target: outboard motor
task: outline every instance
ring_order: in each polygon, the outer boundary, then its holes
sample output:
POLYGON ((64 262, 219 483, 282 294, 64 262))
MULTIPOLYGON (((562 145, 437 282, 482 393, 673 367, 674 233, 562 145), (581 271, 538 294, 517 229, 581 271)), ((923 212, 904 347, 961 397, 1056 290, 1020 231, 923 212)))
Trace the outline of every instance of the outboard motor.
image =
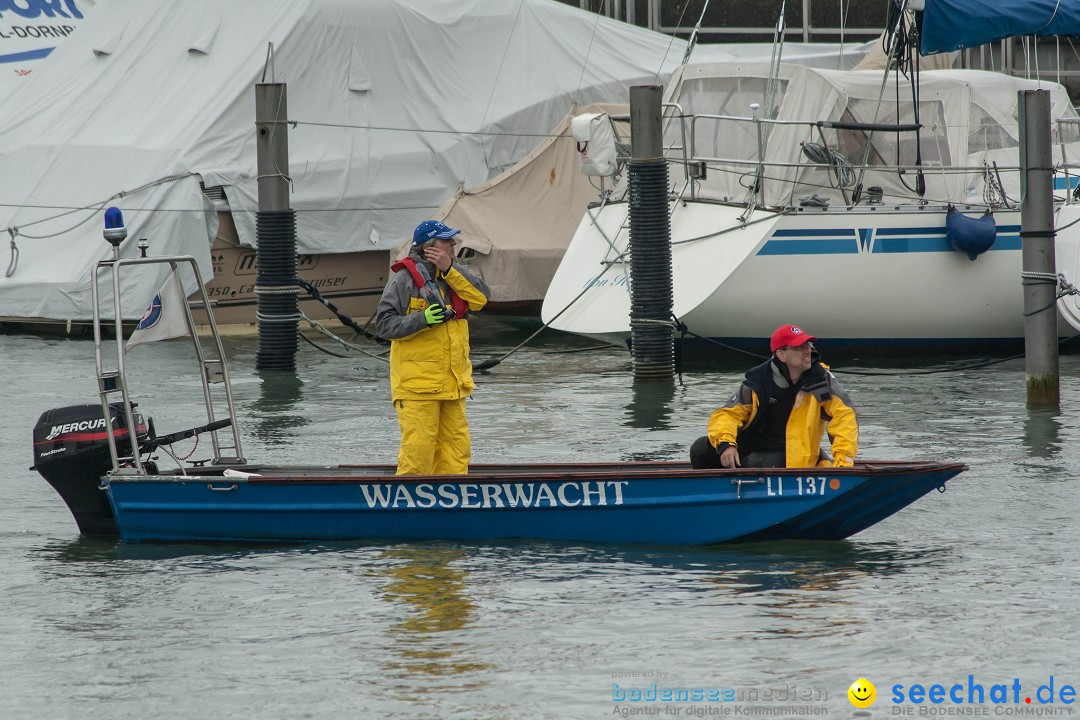
MULTIPOLYGON (((108 444, 108 428, 99 403, 50 409, 41 415, 33 431, 34 464, 31 469, 36 469, 61 496, 74 516, 82 534, 94 536, 118 536, 118 530, 106 494, 100 489, 101 478, 113 467, 108 444)), ((130 457, 130 441, 122 403, 112 403, 109 420, 112 426, 120 458, 130 457)), ((133 413, 140 448, 150 441, 152 423, 145 422, 140 414, 133 413)))

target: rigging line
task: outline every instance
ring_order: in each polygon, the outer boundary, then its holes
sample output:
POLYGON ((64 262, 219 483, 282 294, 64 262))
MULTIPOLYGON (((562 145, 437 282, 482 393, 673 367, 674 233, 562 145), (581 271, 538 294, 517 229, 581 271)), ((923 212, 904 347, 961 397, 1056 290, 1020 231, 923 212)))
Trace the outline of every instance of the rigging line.
POLYGON ((1060 7, 1061 0, 1057 0, 1055 7, 1051 16, 1044 26, 1035 31, 1034 31, 1033 35, 1038 33, 1045 29, 1052 23, 1056 16, 1060 7))
POLYGON ((19 249, 16 242, 17 230, 13 228, 9 228, 8 231, 10 235, 10 252, 11 256, 8 268, 5 273, 5 277, 11 277, 17 269, 19 257, 19 249))
MULTIPOLYGON (((919 200, 919 204, 926 206, 946 206, 951 203, 956 205, 956 201, 946 198, 924 197, 919 200)), ((750 173, 743 171, 731 170, 722 165, 705 164, 710 171, 730 175, 748 176, 750 173)), ((811 189, 836 189, 834 185, 810 182, 806 180, 800 180, 797 185, 811 189)), ((912 199, 906 195, 886 194, 882 197, 897 198, 899 202, 891 204, 912 204, 912 199)), ((764 174, 763 179, 768 181, 785 182, 784 176, 764 174)), ((963 202, 964 206, 979 208, 985 207, 985 203, 963 202)), ((948 171, 952 175, 966 175, 972 172, 967 170, 948 171)), ((909 168, 914 171, 914 166, 905 166, 905 169, 909 168)))
POLYGON ((687 65, 693 52, 697 43, 697 38, 709 4, 709 0, 704 1, 701 14, 688 41, 687 48, 682 60, 681 65, 687 65))
POLYGON ((1039 71, 1039 36, 1035 35, 1031 35, 1031 56, 1035 58, 1035 80, 1039 85, 1039 90, 1042 90, 1042 77, 1039 71))
MULTIPOLYGON (((315 208, 294 207, 290 208, 299 213, 327 213, 350 212, 435 210, 438 206, 428 205, 422 206, 378 206, 315 208)), ((0 203, 0 208, 33 209, 63 209, 69 211, 48 219, 53 219, 84 210, 100 210, 100 205, 83 207, 41 205, 23 205, 4 203, 0 203)), ((125 211, 133 212, 178 213, 196 213, 203 214, 207 212, 205 208, 178 208, 136 207, 126 206, 125 211)), ((234 215, 254 215, 259 210, 235 207, 231 207, 230 212, 234 215)), ((14 229, 22 236, 21 229, 29 224, 5 228, 9 231, 14 229)), ((31 236, 26 236, 35 239, 41 239, 31 236)), ((32 223, 37 224, 45 220, 32 223)))
MULTIPOLYGON (((885 371, 876 372, 842 369, 833 364, 828 367, 833 374, 843 374, 865 376, 891 376, 900 377, 912 375, 924 375, 966 371, 979 369, 1021 358, 1025 353, 1021 353, 1011 356, 975 363, 945 368, 897 371, 895 372, 885 371)), ((679 331, 698 339, 711 343, 725 349, 755 358, 768 359, 768 357, 730 345, 724 343, 712 338, 700 335, 688 330, 685 325, 679 322, 679 331)), ((1077 334, 1063 340, 1059 338, 1058 344, 1063 345, 1079 337, 1077 334)))
MULTIPOLYGON (((902 6, 897 14, 897 19, 892 34, 885 33, 887 43, 885 68, 880 88, 876 107, 872 119, 873 124, 877 124, 886 86, 889 80, 891 59, 896 48, 896 44, 901 42, 901 33, 906 33, 906 14, 908 2, 904 0, 902 6)), ((872 146, 873 130, 867 132, 866 145, 861 163, 857 186, 861 188, 872 146)), ((898 58, 897 63, 897 93, 899 93, 900 62, 898 58)))
MULTIPOLYGON (((583 62, 578 84, 575 92, 580 92, 581 87, 591 53, 591 49, 593 45, 596 35, 601 16, 601 12, 597 12, 585 57, 583 62)), ((608 0, 603 0, 601 6, 601 10, 606 10, 608 0)))
MULTIPOLYGON (((513 25, 507 39, 497 73, 491 88, 488 101, 483 114, 479 127, 483 128, 491 106, 501 75, 506 63, 506 60, 513 37, 519 22, 521 11, 525 0, 519 0, 515 16, 513 25)), ((473 153, 468 154, 469 159, 462 177, 462 183, 464 184, 469 175, 474 158, 473 153)))
MULTIPOLYGON (((773 104, 779 83, 779 77, 786 32, 786 0, 781 5, 780 13, 774 33, 773 52, 770 62, 770 70, 764 98, 765 105, 764 113, 765 119, 772 119, 773 104)), ((762 155, 761 162, 765 160, 764 156, 772 129, 771 125, 766 124, 763 134, 761 151, 762 155)))
POLYGON ((676 38, 676 30, 681 27, 684 16, 689 4, 688 1, 683 7, 678 21, 674 30, 672 31, 668 46, 657 70, 654 76, 654 83, 659 84, 659 76, 663 71, 664 65, 669 54, 673 43, 676 38))
POLYGON ((435 134, 488 136, 502 136, 526 138, 530 137, 541 138, 570 138, 573 134, 567 133, 554 134, 548 133, 530 133, 514 132, 480 131, 448 130, 398 127, 348 124, 298 120, 288 120, 287 123, 297 127, 301 125, 377 131, 435 134))
MULTIPOLYGON (((194 171, 164 176, 129 190, 121 190, 97 203, 80 207, 73 207, 55 215, 25 223, 18 226, 13 225, 5 228, 9 233, 13 230, 20 235, 29 239, 39 240, 52 238, 71 231, 79 227, 95 217, 97 213, 110 201, 130 196, 159 185, 197 175, 194 171), (84 219, 69 227, 51 234, 38 236, 25 233, 23 229, 54 220, 82 211, 94 211, 84 219)), ((36 206, 24 206, 9 204, 0 206, 20 208, 32 208, 36 206)))
MULTIPOLYGON (((841 70, 844 57, 846 24, 848 17, 844 9, 844 0, 839 0, 840 34, 840 49, 837 65, 837 70, 841 70)), ((848 13, 852 3, 848 2, 848 13)))
MULTIPOLYGON (((283 172, 278 162, 278 158, 276 153, 271 152, 271 158, 273 162, 277 177, 281 177, 288 183, 290 195, 293 189, 293 180, 288 172, 289 168, 285 167, 285 172, 283 172)), ((285 101, 286 90, 284 87, 279 95, 279 100, 275 111, 274 118, 278 117, 281 113, 282 105, 285 101)), ((274 148, 274 136, 276 132, 278 123, 276 122, 271 122, 269 142, 270 147, 274 148)), ((285 73, 282 74, 282 83, 284 83, 285 73)))

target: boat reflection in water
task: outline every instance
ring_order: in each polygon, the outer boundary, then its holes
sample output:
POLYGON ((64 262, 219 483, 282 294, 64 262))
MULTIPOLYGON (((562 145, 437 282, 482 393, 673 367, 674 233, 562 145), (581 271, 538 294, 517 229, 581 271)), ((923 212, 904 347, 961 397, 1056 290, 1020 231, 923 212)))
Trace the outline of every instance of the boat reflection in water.
POLYGON ((400 656, 400 662, 391 665, 389 669, 436 676, 466 674, 490 669, 486 663, 467 659, 468 644, 460 640, 456 632, 467 628, 475 619, 476 607, 469 596, 468 573, 458 566, 468 556, 463 548, 421 544, 402 544, 386 550, 377 559, 380 568, 372 573, 389 581, 382 589, 382 597, 404 610, 408 617, 388 627, 388 635, 395 652, 400 656))

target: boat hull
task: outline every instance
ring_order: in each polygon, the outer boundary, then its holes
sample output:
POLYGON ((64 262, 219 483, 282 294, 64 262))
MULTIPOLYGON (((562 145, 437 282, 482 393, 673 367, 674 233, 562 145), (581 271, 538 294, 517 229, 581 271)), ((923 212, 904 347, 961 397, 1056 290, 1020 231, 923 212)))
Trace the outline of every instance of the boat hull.
MULTIPOLYGON (((972 260, 951 247, 945 231, 946 208, 912 207, 803 208, 785 213, 755 212, 743 223, 744 207, 692 200, 677 204, 672 213, 673 312, 691 333, 741 346, 759 347, 764 333, 794 318, 831 347, 848 346, 976 347, 1019 343, 1025 335, 1019 210, 998 210, 995 214, 997 236, 990 249, 972 260)), ((630 337, 630 263, 616 254, 626 249, 626 203, 611 203, 584 219, 550 286, 541 317, 558 330, 623 342, 630 337)), ((1075 229, 1058 234, 1059 269, 1075 281, 1078 235, 1075 229)), ((1080 216, 1074 205, 1061 208, 1057 223, 1063 226, 1080 216)), ((1072 297, 1062 301, 1066 320, 1072 307, 1080 317, 1080 307, 1072 297)), ((1074 332, 1064 320, 1059 322, 1062 336, 1074 332)))
POLYGON ((893 514, 965 469, 961 463, 891 463, 834 468, 721 471, 692 470, 682 463, 635 463, 604 465, 474 466, 469 476, 392 477, 392 468, 258 469, 248 476, 115 476, 104 483, 123 542, 300 542, 366 540, 437 540, 476 541, 518 538, 607 543, 644 543, 688 546, 779 539, 843 539, 893 514))

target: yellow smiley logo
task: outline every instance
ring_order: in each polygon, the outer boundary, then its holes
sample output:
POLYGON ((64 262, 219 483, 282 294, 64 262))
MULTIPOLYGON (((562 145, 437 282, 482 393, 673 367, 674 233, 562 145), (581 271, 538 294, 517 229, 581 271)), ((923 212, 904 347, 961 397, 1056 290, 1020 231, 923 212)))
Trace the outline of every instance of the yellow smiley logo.
POLYGON ((866 708, 873 704, 876 697, 876 689, 874 685, 864 678, 858 678, 849 688, 847 693, 850 701, 856 708, 866 708))

